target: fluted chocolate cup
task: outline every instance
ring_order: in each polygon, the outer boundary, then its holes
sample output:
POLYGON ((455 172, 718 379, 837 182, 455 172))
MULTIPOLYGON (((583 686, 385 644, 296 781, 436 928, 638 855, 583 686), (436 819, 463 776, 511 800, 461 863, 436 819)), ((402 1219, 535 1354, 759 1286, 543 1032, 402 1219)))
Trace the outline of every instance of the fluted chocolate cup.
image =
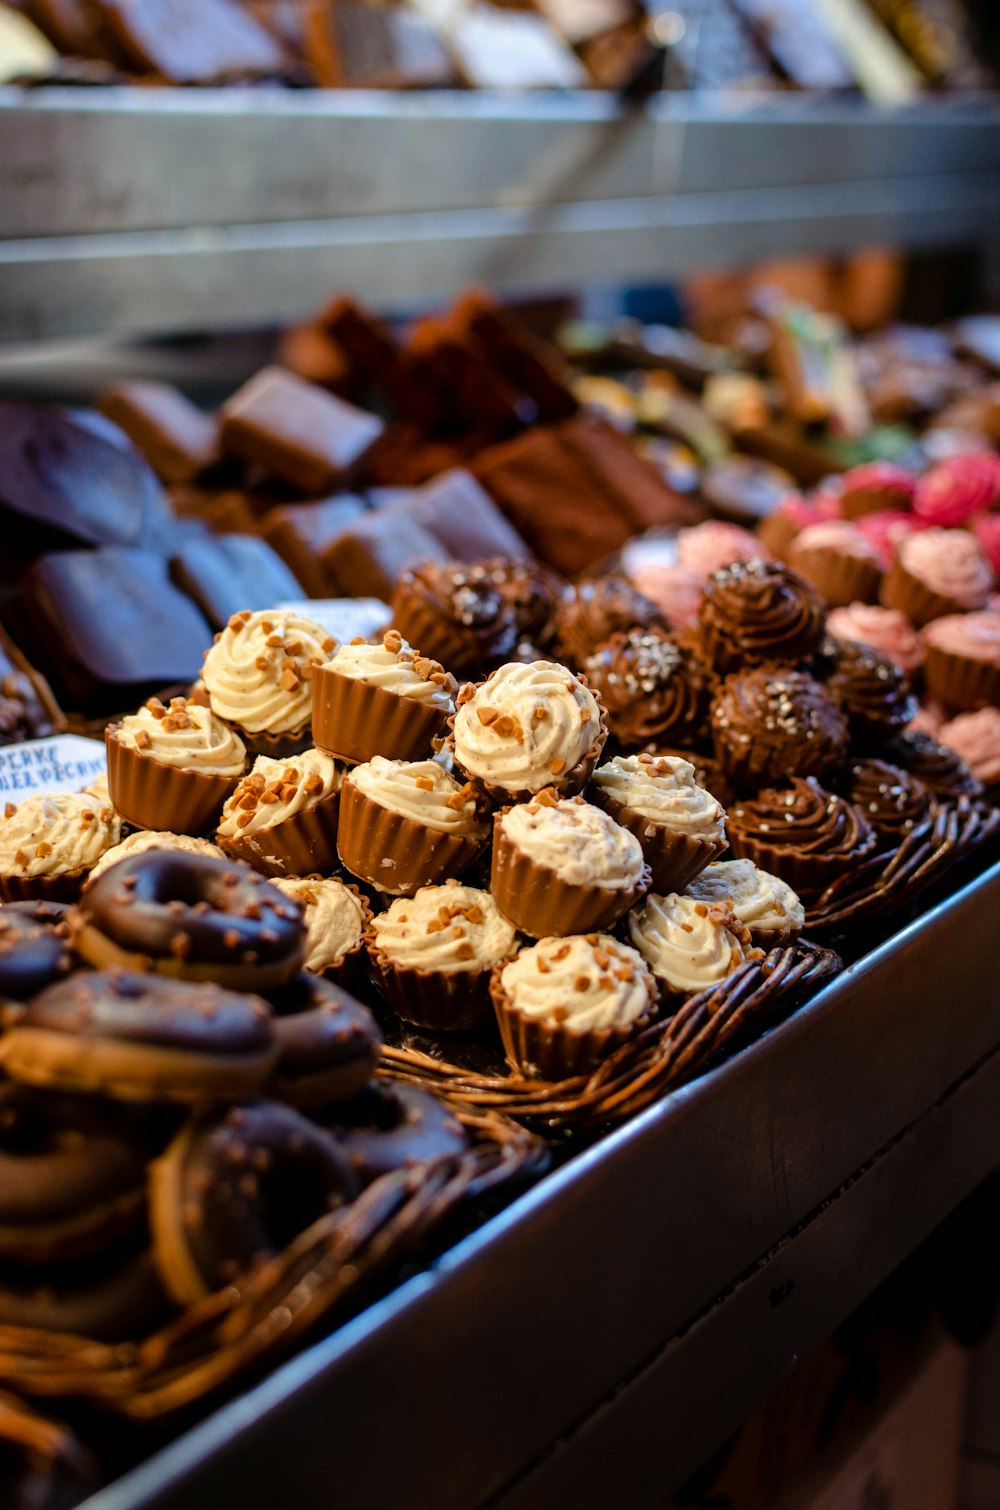
POLYGON ((431 971, 398 965, 379 947, 375 930, 369 930, 365 937, 374 979, 386 1000, 400 1018, 411 1024, 436 1032, 464 1031, 476 1026, 490 1015, 490 966, 458 971, 431 971))
POLYGON ((822 594, 830 608, 845 607, 855 602, 873 604, 877 602, 882 573, 877 563, 862 556, 834 550, 826 546, 802 547, 796 539, 789 548, 788 559, 793 569, 809 582, 822 594))
POLYGON ((534 938, 538 938, 608 931, 649 888, 651 883, 651 868, 644 863, 640 881, 635 887, 614 889, 593 884, 577 885, 564 881, 553 871, 523 854, 504 835, 500 813, 495 816, 490 890, 502 915, 520 931, 534 938))
POLYGON ((432 829, 405 816, 386 809, 359 790, 347 774, 342 784, 337 850, 346 869, 381 892, 408 897, 422 887, 461 875, 481 853, 488 841, 488 833, 454 834, 432 829))
POLYGON ((986 705, 1000 706, 1000 667, 993 662, 941 648, 930 641, 925 640, 925 678, 929 694, 954 708, 965 711, 973 711, 986 705))
POLYGON ((215 775, 195 770, 184 770, 159 762, 154 758, 123 744, 116 736, 117 725, 110 725, 105 734, 108 786, 111 803, 119 815, 138 828, 198 836, 215 824, 225 802, 235 789, 240 778, 215 775))
POLYGON ((240 724, 226 721, 243 742, 250 757, 264 756, 274 759, 288 759, 300 754, 314 744, 310 723, 307 723, 296 730, 279 732, 263 731, 250 732, 240 724))
POLYGON ((73 902, 79 897, 89 873, 87 868, 78 868, 70 871, 36 876, 25 876, 13 874, 0 875, 0 902, 5 904, 28 901, 41 901, 59 903, 73 902))
POLYGON ((937 618, 968 611, 967 606, 934 590, 909 571, 897 557, 882 581, 879 600, 883 606, 903 612, 918 629, 937 618))
POLYGON ((328 754, 353 763, 367 762, 375 756, 408 761, 423 759, 431 753, 433 739, 444 731, 448 716, 447 710, 417 699, 399 695, 356 678, 346 677, 331 666, 319 666, 314 671, 312 732, 315 745, 328 754))
POLYGON ((339 790, 330 793, 311 806, 270 827, 235 837, 216 836, 216 843, 232 858, 244 861, 264 875, 276 877, 297 877, 314 873, 328 876, 337 866, 337 836, 341 795, 339 790))
POLYGON ((615 798, 606 796, 595 783, 589 799, 605 810, 614 821, 634 835, 639 842, 651 874, 651 890, 663 895, 682 891, 707 865, 720 858, 729 847, 726 838, 710 839, 673 832, 664 825, 659 825, 615 798))
POLYGON ((564 1024, 553 1024, 518 1012, 512 1005, 502 983, 502 971, 507 961, 501 961, 492 969, 489 989, 507 1060, 512 1069, 528 1077, 554 1082, 589 1074, 646 1027, 654 1018, 657 1008, 657 989, 652 976, 647 977, 648 1006, 638 1018, 626 1025, 576 1032, 564 1024))

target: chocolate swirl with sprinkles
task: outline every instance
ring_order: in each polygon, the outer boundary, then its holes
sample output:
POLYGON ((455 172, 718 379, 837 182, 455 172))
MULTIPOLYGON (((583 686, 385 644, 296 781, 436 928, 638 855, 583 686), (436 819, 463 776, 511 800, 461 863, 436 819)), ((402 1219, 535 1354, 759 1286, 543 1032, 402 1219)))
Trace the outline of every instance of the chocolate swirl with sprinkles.
POLYGON ((699 616, 705 650, 718 670, 724 674, 748 666, 756 666, 767 662, 796 663, 809 658, 817 649, 823 634, 825 613, 822 598, 807 582, 785 567, 759 559, 735 564, 711 575, 705 587, 699 616))
POLYGON ((874 850, 877 835, 865 816, 854 804, 824 789, 813 777, 793 778, 788 785, 763 789, 752 799, 738 803, 729 809, 727 828, 731 848, 736 858, 747 858, 786 881, 799 895, 818 893, 874 850))
POLYGON ((933 799, 920 779, 897 767, 875 758, 852 763, 844 786, 845 796, 860 809, 881 839, 897 843, 928 816, 933 799))
POLYGON ((631 749, 666 740, 684 740, 695 733, 702 721, 705 703, 701 680, 690 657, 671 637, 655 629, 638 629, 617 633, 585 660, 584 669, 590 682, 604 700, 615 739, 622 748, 631 749))
POLYGON ((403 572, 392 598, 392 627, 426 656, 433 656, 458 674, 472 673, 510 654, 518 640, 518 629, 513 607, 495 583, 487 566, 425 561, 403 572))
POLYGON ((808 674, 779 667, 767 666, 727 677, 713 699, 710 716, 716 754, 728 778, 737 786, 749 790, 780 781, 793 769, 805 776, 826 777, 846 754, 848 729, 845 717, 820 684, 808 674))
POLYGON ((588 657, 615 634, 633 629, 667 629, 667 624, 658 607, 621 576, 583 582, 568 590, 557 612, 556 621, 557 646, 562 659, 581 668, 588 657))
POLYGON ((861 744, 881 746, 903 730, 916 715, 918 706, 905 673, 893 659, 882 651, 854 642, 843 642, 835 647, 833 669, 825 685, 848 719, 853 738, 861 744))

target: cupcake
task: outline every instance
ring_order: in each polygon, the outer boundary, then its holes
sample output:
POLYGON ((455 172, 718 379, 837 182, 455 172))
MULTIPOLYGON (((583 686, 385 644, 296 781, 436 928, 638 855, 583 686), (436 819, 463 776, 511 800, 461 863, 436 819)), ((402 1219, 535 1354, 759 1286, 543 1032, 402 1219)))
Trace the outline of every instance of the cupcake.
POLYGON ((887 655, 912 677, 924 664, 924 650, 919 636, 906 616, 899 611, 862 603, 853 603, 847 606, 834 609, 827 617, 827 634, 839 642, 849 641, 866 645, 887 655))
POLYGON ((104 852, 90 871, 87 885, 112 865, 133 855, 151 849, 165 849, 206 855, 219 859, 225 858, 224 852, 215 844, 205 839, 166 831, 143 830, 130 835, 104 852))
POLYGON ((779 878, 759 868, 747 859, 712 863, 686 886, 685 895, 709 905, 728 904, 749 934, 753 944, 765 950, 787 945, 800 935, 805 923, 805 914, 801 901, 792 888, 779 878))
POLYGON ((167 705, 153 697, 137 713, 108 726, 105 736, 110 800, 121 816, 137 827, 151 829, 167 826, 174 832, 196 834, 211 826, 245 770, 247 752, 239 736, 208 709, 177 696, 167 705))
POLYGON ((975 515, 986 512, 1000 502, 1000 457, 990 454, 973 454, 948 457, 929 470, 917 483, 913 504, 914 513, 929 523, 942 528, 956 528, 967 524, 975 515))
POLYGON ((658 980, 662 1004, 676 1007, 689 997, 721 983, 752 954, 750 936, 728 903, 708 903, 688 895, 650 893, 629 916, 629 932, 632 942, 658 980))
POLYGON ((840 502, 845 519, 852 520, 880 511, 909 509, 913 500, 916 482, 912 473, 890 462, 876 461, 850 469, 840 480, 840 502))
POLYGON ((872 602, 876 600, 882 574, 878 552, 854 525, 845 520, 835 520, 812 525, 802 531, 789 548, 788 563, 821 593, 831 608, 841 607, 855 601, 872 602))
POLYGON ((792 571, 774 563, 757 560, 730 567, 709 577, 702 599, 700 617, 703 644, 716 669, 722 674, 768 662, 793 663, 811 657, 822 639, 825 615, 823 603, 815 589, 792 571))
POLYGON ((891 743, 884 752, 885 759, 919 779, 933 796, 949 800, 962 796, 977 797, 982 795, 983 785, 973 774, 962 755, 955 749, 924 732, 908 729, 891 743))
POLYGON ((430 754, 434 737, 440 734, 453 710, 457 684, 439 663, 415 652, 396 630, 389 630, 378 645, 359 638, 337 648, 330 660, 313 671, 313 736, 319 748, 348 762, 363 762, 377 755, 400 760, 416 760, 430 754))
POLYGON ((927 789, 919 779, 898 767, 876 758, 854 762, 850 765, 843 783, 844 795, 861 811, 875 831, 882 847, 894 848, 929 815, 932 800, 927 789))
POLYGON ((934 620, 921 632, 926 655, 926 680, 929 693, 954 708, 971 711, 985 704, 1000 705, 1000 612, 984 611, 942 617, 934 620))
POLYGON ((704 680, 694 659, 673 639, 656 629, 636 629, 616 634, 583 662, 588 683, 606 706, 611 736, 625 750, 663 742, 683 743, 701 731, 705 705, 704 680))
POLYGON ((561 799, 547 788, 531 801, 506 809, 495 816, 490 888, 502 913, 521 931, 533 937, 558 936, 610 927, 650 885, 650 871, 638 839, 603 810, 578 797, 561 799))
POLYGON ((435 657, 461 675, 477 675, 492 664, 510 655, 519 639, 514 612, 508 600, 492 581, 487 567, 449 562, 427 561, 402 572, 392 597, 392 627, 404 638, 420 646, 424 654, 435 657))
POLYGON ((302 909, 307 931, 306 955, 302 968, 349 989, 361 974, 357 968, 364 954, 364 934, 371 921, 371 911, 366 900, 356 887, 335 877, 323 877, 315 875, 274 879, 273 884, 302 909))
POLYGON ((479 566, 508 605, 513 615, 518 641, 527 641, 538 647, 549 647, 555 631, 555 617, 564 589, 563 581, 551 570, 538 562, 499 557, 485 559, 479 566))
POLYGON ((691 764, 694 769, 696 783, 707 791, 724 807, 735 797, 732 786, 724 772, 721 763, 712 755, 708 755, 696 750, 685 750, 674 748, 667 748, 642 752, 659 757, 679 758, 691 764))
POLYGON ((296 876, 328 872, 336 865, 336 842, 342 771, 328 754, 311 748, 285 761, 258 755, 250 772, 243 778, 223 808, 216 836, 220 846, 229 856, 245 861, 267 876, 296 876))
POLYGON ((490 1013, 490 975, 495 966, 511 957, 516 949, 516 931, 499 911, 490 893, 450 880, 443 884, 421 887, 410 898, 399 898, 373 920, 365 936, 375 978, 386 999, 402 1019, 433 1031, 451 1031, 470 1028, 490 1013))
POLYGON ((667 627, 657 605, 640 592, 624 577, 611 576, 583 582, 567 589, 556 613, 555 624, 557 653, 570 664, 582 667, 588 656, 617 633, 635 629, 663 629, 667 627))
POLYGON ((710 716, 715 753, 728 779, 737 787, 750 790, 783 780, 790 770, 822 778, 835 768, 847 750, 847 721, 834 700, 810 674, 777 666, 765 666, 731 675, 724 680, 712 700, 710 716))
POLYGON ((592 800, 637 838, 650 871, 652 889, 662 893, 682 890, 689 881, 727 849, 724 808, 698 781, 695 768, 686 758, 645 753, 614 758, 596 770, 591 787, 592 800))
POLYGON ((98 806, 90 796, 80 793, 36 794, 18 804, 6 803, 0 825, 0 902, 28 900, 71 901, 78 895, 88 874, 106 851, 118 844, 121 837, 121 820, 110 806, 98 806))
POLYGON ((969 770, 974 780, 987 789, 995 787, 1000 781, 1000 710, 994 707, 984 707, 977 711, 960 714, 943 725, 940 731, 940 743, 962 760, 969 770))
POLYGON ((823 521, 842 517, 839 498, 831 494, 818 494, 812 499, 806 499, 791 491, 760 524, 757 533, 762 549, 761 554, 773 556, 784 561, 792 544, 802 530, 823 521))
POLYGON ((606 935, 591 933, 585 936, 544 938, 493 970, 491 996, 509 1064, 524 1075, 552 1081, 588 1074, 655 1019, 657 992, 655 980, 638 951, 606 935))
POLYGON ((994 584, 993 571, 975 538, 968 531, 931 528, 909 536, 900 542, 896 559, 882 582, 881 599, 884 606, 905 612, 918 629, 939 616, 984 609, 994 584))
POLYGON ((879 748, 904 729, 915 715, 918 706, 905 673, 889 656, 868 646, 849 642, 831 642, 834 648, 832 665, 826 683, 826 689, 848 721, 851 737, 858 746, 879 748))
POLYGON ((815 896, 873 852, 877 843, 874 829, 855 805, 821 787, 814 778, 792 778, 787 786, 764 788, 753 798, 739 802, 729 809, 727 828, 731 849, 736 857, 751 859, 758 867, 778 875, 801 896, 815 896))
POLYGON ((462 687, 453 724, 452 743, 456 767, 497 801, 520 801, 550 786, 567 795, 582 790, 596 763, 608 735, 604 708, 585 681, 556 662, 538 661, 528 664, 510 663, 499 668, 484 683, 462 687))
POLYGON ((273 610, 253 613, 247 611, 234 615, 206 654, 201 679, 213 713, 233 725, 252 755, 263 754, 278 758, 297 753, 311 744, 312 678, 315 668, 329 659, 336 641, 319 625, 292 612, 273 610))
POLYGON ((704 578, 735 563, 761 557, 763 553, 761 543, 749 530, 723 520, 709 519, 700 524, 680 530, 676 538, 678 564, 698 573, 704 578))
POLYGON ((471 865, 488 843, 489 828, 471 784, 463 785, 435 759, 416 762, 392 761, 379 756, 354 768, 344 777, 337 845, 341 861, 348 870, 382 892, 409 896, 419 889, 459 875, 471 865))

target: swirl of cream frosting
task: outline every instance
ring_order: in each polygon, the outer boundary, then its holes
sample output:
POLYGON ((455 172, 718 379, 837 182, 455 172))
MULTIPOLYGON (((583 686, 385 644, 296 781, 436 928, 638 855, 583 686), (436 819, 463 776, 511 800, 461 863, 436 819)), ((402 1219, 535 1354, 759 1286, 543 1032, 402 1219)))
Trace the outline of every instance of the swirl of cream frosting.
POLYGON ((264 756, 257 757, 251 770, 240 782, 223 808, 217 831, 218 836, 226 838, 247 837, 263 830, 273 828, 290 818, 313 807, 340 789, 343 773, 331 756, 312 748, 286 760, 278 760, 264 756))
POLYGON ((980 609, 984 607, 994 583, 994 575, 991 567, 974 536, 965 530, 930 528, 910 535, 900 543, 898 557, 901 566, 931 590, 967 609, 980 609))
POLYGON ((469 784, 463 785, 434 759, 414 762, 396 761, 377 755, 370 761, 351 768, 347 779, 365 796, 387 810, 437 832, 477 837, 485 835, 485 826, 480 817, 475 793, 469 784))
POLYGON ((438 707, 447 712, 453 711, 457 682, 435 660, 419 655, 395 630, 388 630, 379 645, 359 639, 340 645, 328 663, 328 668, 346 677, 379 687, 391 693, 438 707))
POLYGON ((501 916, 490 893, 452 881, 419 889, 412 898, 399 898, 372 921, 372 947, 383 954, 392 966, 444 974, 483 971, 513 953, 517 936, 513 927, 501 916))
POLYGON ((92 868, 106 851, 118 843, 121 837, 121 820, 110 806, 99 806, 93 798, 83 793, 45 793, 32 796, 17 805, 8 802, 0 819, 0 873, 28 877, 64 874, 92 868))
POLYGON ((500 983, 511 1009, 530 1018, 578 1033, 624 1027, 637 1022, 652 1004, 654 996, 649 970, 637 951, 606 934, 545 938, 520 952, 500 973, 500 983))
POLYGON ((710 905, 691 896, 650 894, 629 914, 629 930, 633 943, 655 974, 675 993, 693 994, 720 982, 743 962, 745 955, 739 936, 739 922, 726 905, 710 905))
POLYGON ((508 663, 496 671, 461 702, 454 723, 455 760, 468 775, 513 792, 536 792, 558 780, 581 762, 599 737, 601 712, 594 694, 562 664, 542 660, 528 663, 508 663))
POLYGON ((644 859, 638 839, 601 810, 578 797, 554 802, 536 801, 509 808, 499 819, 500 830, 506 840, 521 853, 569 885, 594 886, 613 891, 632 890, 642 884, 644 859))
POLYGON ((307 930, 305 969, 317 973, 339 965, 349 951, 356 947, 362 939, 366 921, 364 905, 357 892, 338 879, 312 876, 300 878, 277 878, 272 881, 285 895, 302 907, 307 930))
POLYGON ((635 812, 656 826, 675 833, 706 840, 721 842, 725 840, 726 811, 715 797, 698 783, 694 766, 682 757, 642 754, 616 757, 596 770, 593 780, 601 796, 635 812))
POLYGON ((206 654, 201 675, 214 713, 250 732, 286 733, 304 728, 311 718, 313 668, 326 662, 337 644, 319 624, 288 611, 272 610, 234 615, 206 654))
POLYGON ((829 634, 838 641, 851 641, 865 644, 888 655, 907 672, 913 672, 924 663, 924 651, 916 631, 905 614, 897 610, 856 602, 845 607, 837 608, 829 613, 826 626, 829 634))
POLYGON ((938 650, 988 663, 994 666, 1000 665, 1000 612, 984 611, 955 615, 948 615, 933 621, 923 629, 922 637, 925 644, 938 650))
POLYGON ((164 849, 206 855, 219 859, 225 859, 224 852, 216 845, 207 840, 191 836, 144 830, 132 834, 105 852, 91 870, 89 880, 92 881, 112 865, 134 854, 153 849, 164 849))
POLYGON ((802 930, 805 922, 804 908, 797 894, 784 882, 746 859, 710 863, 686 888, 685 895, 709 904, 727 902, 751 935, 765 941, 768 935, 781 935, 802 930))
POLYGON ((112 736, 124 747, 137 751, 162 764, 182 770, 223 777, 239 777, 244 771, 247 751, 239 737, 208 708, 177 696, 166 707, 159 699, 152 698, 136 713, 111 726, 112 736))

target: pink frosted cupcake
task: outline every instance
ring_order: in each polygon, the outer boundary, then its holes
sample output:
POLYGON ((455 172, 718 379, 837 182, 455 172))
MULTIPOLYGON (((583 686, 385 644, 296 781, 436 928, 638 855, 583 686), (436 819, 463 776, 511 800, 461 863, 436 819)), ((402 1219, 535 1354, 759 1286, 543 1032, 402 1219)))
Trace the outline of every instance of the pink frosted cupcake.
POLYGON ((836 608, 827 616, 827 633, 840 642, 850 641, 866 645, 887 654, 912 677, 924 664, 924 649, 920 639, 907 617, 899 611, 865 603, 855 602, 845 606, 836 608))
POLYGON ((916 481, 912 473, 889 462, 877 461, 853 468, 842 476, 840 495, 844 516, 851 521, 879 511, 893 510, 905 511, 911 508, 916 481))
POLYGON ((737 525, 719 520, 708 520, 701 524, 681 530, 677 537, 678 565, 705 577, 738 561, 747 561, 766 554, 759 539, 749 531, 737 525))
POLYGON ((856 522, 858 529, 877 552, 880 563, 885 572, 889 569, 903 540, 927 528, 926 523, 907 513, 897 510, 884 510, 861 517, 856 522))
POLYGON ((931 695, 954 708, 973 710, 985 704, 1000 705, 1000 614, 989 611, 951 615, 934 620, 922 632, 926 653, 926 681, 931 695))
POLYGON ((702 573, 681 565, 649 564, 635 568, 630 578, 636 589, 651 600, 662 614, 670 629, 674 631, 697 624, 702 589, 705 578, 702 573))
POLYGON ((988 788, 1000 782, 1000 710, 994 707, 985 707, 977 711, 962 713, 941 727, 938 737, 940 742, 965 761, 974 776, 988 788))
POLYGON ((992 508, 1000 498, 1000 457, 986 454, 950 456, 931 469, 918 482, 913 504, 914 512, 929 523, 944 528, 961 527, 976 515, 992 508))
POLYGON ((796 494, 789 494, 762 523, 758 531, 759 540, 767 552, 782 560, 787 560, 788 551, 793 541, 803 529, 822 522, 842 518, 841 500, 833 493, 823 492, 808 500, 796 494))
POLYGON ((831 607, 841 607, 853 602, 874 602, 877 596, 881 573, 878 553, 856 526, 845 520, 832 520, 809 526, 796 537, 788 551, 788 564, 821 592, 831 607))
POLYGON ((905 612, 919 628, 944 615, 982 610, 995 584, 993 570, 974 537, 966 531, 931 528, 910 536, 901 543, 895 562, 883 581, 881 595, 882 605, 905 612))

